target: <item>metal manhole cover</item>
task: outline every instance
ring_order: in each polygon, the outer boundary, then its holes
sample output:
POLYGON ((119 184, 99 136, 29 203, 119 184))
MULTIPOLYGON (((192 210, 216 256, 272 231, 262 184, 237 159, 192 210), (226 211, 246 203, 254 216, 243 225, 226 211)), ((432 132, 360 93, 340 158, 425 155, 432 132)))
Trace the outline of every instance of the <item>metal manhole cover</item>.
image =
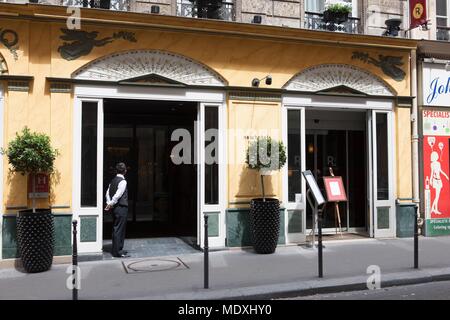
POLYGON ((155 259, 137 260, 129 262, 123 262, 124 267, 127 273, 142 273, 147 272, 166 271, 173 270, 188 269, 187 265, 182 262, 179 258, 174 259, 155 259))

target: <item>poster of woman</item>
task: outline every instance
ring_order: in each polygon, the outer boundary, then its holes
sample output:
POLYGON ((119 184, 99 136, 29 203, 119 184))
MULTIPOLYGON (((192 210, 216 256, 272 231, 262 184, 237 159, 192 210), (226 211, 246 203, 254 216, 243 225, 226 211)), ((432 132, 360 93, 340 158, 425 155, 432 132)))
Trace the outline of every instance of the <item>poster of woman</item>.
POLYGON ((425 211, 427 214, 427 218, 450 218, 450 202, 449 155, 449 137, 438 137, 426 136, 424 139, 424 152, 425 200, 425 211))

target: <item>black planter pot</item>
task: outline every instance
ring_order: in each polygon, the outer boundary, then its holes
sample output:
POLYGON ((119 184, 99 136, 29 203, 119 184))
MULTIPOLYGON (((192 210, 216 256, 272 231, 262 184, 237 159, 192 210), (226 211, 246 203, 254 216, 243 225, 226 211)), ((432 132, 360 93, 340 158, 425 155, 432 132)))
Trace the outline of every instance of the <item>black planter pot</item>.
POLYGON ((323 13, 323 18, 324 22, 328 23, 332 23, 339 24, 346 22, 349 18, 349 13, 338 13, 325 10, 323 13))
POLYGON ((17 239, 21 258, 24 269, 28 272, 31 273, 41 272, 49 270, 52 264, 54 249, 54 220, 53 215, 50 209, 37 209, 34 214, 31 209, 27 210, 19 211, 17 219, 17 239))
POLYGON ((400 30, 401 30, 400 26, 403 20, 394 18, 395 19, 389 19, 385 21, 386 27, 387 25, 387 31, 386 29, 385 35, 396 37, 398 36, 400 30))
POLYGON ((280 203, 278 199, 266 198, 266 202, 261 199, 252 199, 251 201, 250 216, 252 232, 252 238, 254 250, 258 253, 263 254, 270 254, 275 252, 278 242, 280 227, 280 203))

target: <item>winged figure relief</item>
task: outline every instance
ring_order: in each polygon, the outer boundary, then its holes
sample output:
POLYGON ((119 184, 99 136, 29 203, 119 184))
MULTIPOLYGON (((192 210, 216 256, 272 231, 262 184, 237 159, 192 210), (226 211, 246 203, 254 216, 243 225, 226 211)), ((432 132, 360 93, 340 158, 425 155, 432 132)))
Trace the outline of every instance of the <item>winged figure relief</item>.
POLYGON ((378 60, 372 57, 368 53, 360 52, 354 52, 352 58, 353 59, 357 59, 376 66, 380 68, 383 72, 385 74, 397 81, 401 81, 405 79, 406 75, 405 71, 401 68, 404 64, 401 57, 392 56, 378 55, 378 60))
POLYGON ((97 31, 92 31, 90 32, 79 30, 61 29, 63 35, 60 36, 60 39, 65 41, 58 49, 58 51, 65 60, 74 60, 80 57, 87 55, 92 51, 94 47, 101 47, 112 42, 117 39, 123 39, 132 42, 136 42, 136 40, 133 33, 123 31, 115 33, 111 36, 100 39, 97 39, 99 32, 97 31))

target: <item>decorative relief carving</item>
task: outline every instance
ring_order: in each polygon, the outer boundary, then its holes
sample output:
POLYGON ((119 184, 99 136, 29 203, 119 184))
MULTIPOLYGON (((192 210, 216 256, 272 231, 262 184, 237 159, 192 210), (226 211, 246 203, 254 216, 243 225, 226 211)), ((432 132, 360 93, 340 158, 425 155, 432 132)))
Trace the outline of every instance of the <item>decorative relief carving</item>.
POLYGON ((137 50, 118 53, 93 61, 80 69, 73 74, 72 78, 79 79, 109 81, 123 81, 129 79, 133 79, 148 75, 157 75, 188 85, 223 86, 227 83, 221 76, 211 69, 201 64, 183 56, 177 54, 156 50, 137 50))
POLYGON ((284 87, 285 89, 290 90, 316 92, 324 91, 335 88, 344 87, 369 95, 394 96, 393 91, 380 79, 370 73, 355 67, 349 65, 337 64, 326 64, 309 68, 301 72, 292 78, 284 87))
POLYGON ((369 53, 363 52, 353 52, 352 59, 357 59, 369 64, 372 64, 380 68, 383 72, 383 73, 387 75, 393 79, 399 82, 405 79, 406 73, 401 68, 404 64, 401 56, 390 56, 378 55, 378 60, 372 57, 370 57, 369 53))
MULTIPOLYGON (((8 29, 4 29, 0 28, 0 44, 2 44, 10 51, 13 56, 15 60, 18 60, 18 56, 17 52, 19 39, 18 35, 14 30, 8 29)), ((0 72, 1 70, 1 65, 0 67, 0 72)))
POLYGON ((64 42, 58 49, 62 57, 66 60, 74 60, 82 56, 88 55, 92 51, 94 47, 100 47, 110 43, 118 39, 123 39, 132 42, 137 42, 134 33, 121 31, 113 34, 111 37, 107 37, 102 39, 97 39, 99 31, 95 31, 89 32, 80 30, 60 29, 64 33, 60 37, 61 40, 70 41, 68 42, 64 42))

